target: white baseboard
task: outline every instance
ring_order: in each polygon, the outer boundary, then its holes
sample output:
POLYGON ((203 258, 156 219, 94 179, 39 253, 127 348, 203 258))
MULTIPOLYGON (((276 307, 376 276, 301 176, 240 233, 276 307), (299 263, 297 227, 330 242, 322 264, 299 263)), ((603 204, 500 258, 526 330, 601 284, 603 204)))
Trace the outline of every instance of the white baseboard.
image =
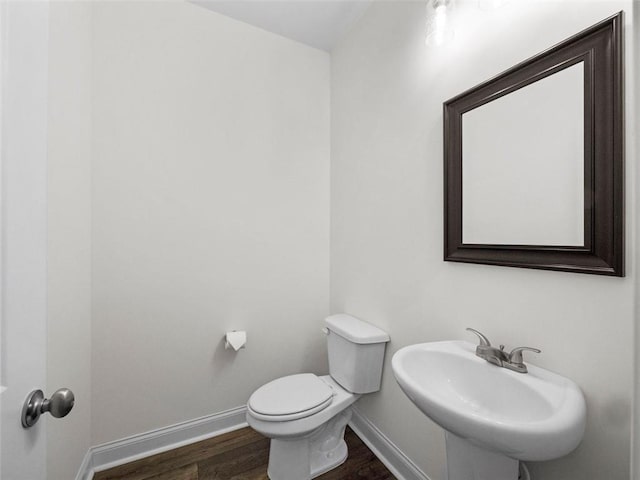
MULTIPOLYGON (((173 449, 248 426, 245 419, 246 407, 243 406, 226 411, 111 442, 90 448, 83 460, 75 480, 91 480, 94 473, 100 471, 173 449)), ((430 480, 428 476, 423 472, 405 455, 368 419, 354 406, 352 418, 349 425, 370 449, 399 480, 430 480)))
POLYGON ((419 468, 392 442, 367 418, 359 411, 357 407, 353 407, 353 415, 349 425, 353 430, 363 441, 376 456, 391 472, 398 480, 430 480, 428 476, 419 468))
POLYGON ((86 454, 75 480, 91 480, 94 473, 100 471, 173 449, 248 426, 245 419, 246 407, 243 406, 215 414, 111 442, 90 448, 86 454))
POLYGON ((75 478, 75 480, 89 480, 93 478, 93 470, 91 466, 91 447, 85 455, 75 478))

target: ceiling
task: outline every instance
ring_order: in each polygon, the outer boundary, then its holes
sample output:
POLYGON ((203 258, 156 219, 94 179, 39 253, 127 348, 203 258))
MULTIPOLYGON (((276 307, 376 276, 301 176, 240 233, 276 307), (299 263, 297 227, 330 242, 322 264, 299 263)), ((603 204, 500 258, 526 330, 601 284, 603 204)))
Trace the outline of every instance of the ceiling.
POLYGON ((320 49, 330 51, 340 40, 349 29, 360 17, 369 6, 372 0, 223 0, 192 0, 197 4, 211 10, 235 19, 320 49))

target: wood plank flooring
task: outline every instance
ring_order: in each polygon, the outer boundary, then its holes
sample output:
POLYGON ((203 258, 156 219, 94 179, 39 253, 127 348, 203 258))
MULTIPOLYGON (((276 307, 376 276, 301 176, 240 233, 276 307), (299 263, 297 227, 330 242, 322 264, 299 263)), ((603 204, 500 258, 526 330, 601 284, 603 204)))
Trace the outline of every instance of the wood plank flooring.
MULTIPOLYGON (((269 440, 248 427, 226 434, 99 472, 95 473, 94 480, 268 480, 267 471, 269 440)), ((345 437, 349 450, 348 459, 343 465, 317 478, 319 480, 394 480, 395 478, 358 437, 351 429, 347 428, 345 437)))

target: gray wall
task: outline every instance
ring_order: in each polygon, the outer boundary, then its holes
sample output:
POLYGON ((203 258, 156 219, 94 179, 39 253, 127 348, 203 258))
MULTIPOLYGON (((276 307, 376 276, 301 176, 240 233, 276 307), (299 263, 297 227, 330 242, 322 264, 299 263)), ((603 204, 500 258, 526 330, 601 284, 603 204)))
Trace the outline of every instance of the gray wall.
POLYGON ((62 387, 72 388, 77 400, 72 413, 62 421, 47 420, 47 470, 49 479, 72 479, 90 446, 91 404, 91 116, 91 5, 87 2, 50 2, 49 29, 48 176, 47 277, 48 314, 47 331, 47 395, 62 387))
POLYGON ((418 412, 397 387, 389 367, 391 356, 398 348, 415 342, 466 338, 464 327, 477 327, 498 343, 539 345, 544 352, 531 361, 578 381, 588 399, 589 417, 585 442, 568 458, 531 466, 535 478, 629 478, 634 334, 636 178, 633 85, 640 85, 628 68, 627 186, 628 276, 623 279, 442 263, 442 102, 622 8, 628 9, 628 58, 638 60, 633 38, 631 2, 512 2, 497 12, 478 12, 471 2, 460 4, 455 20, 458 33, 454 43, 432 51, 423 46, 425 4, 416 2, 379 2, 372 8, 330 56, 185 3, 56 3, 51 6, 49 88, 48 390, 71 385, 79 398, 73 415, 47 429, 51 478, 70 478, 88 446, 241 405, 256 387, 275 376, 302 371, 326 372, 324 343, 317 327, 328 310, 329 252, 329 71, 331 66, 331 312, 346 311, 383 327, 392 335, 381 392, 361 399, 363 411, 434 480, 445 478, 443 432, 418 412), (249 348, 236 355, 222 349, 222 333, 231 327, 249 330, 249 348), (163 398, 152 407, 127 410, 129 402, 144 404, 151 398, 163 398))
MULTIPOLYGON (((635 252, 632 240, 635 226, 635 158, 630 145, 627 160, 628 277, 608 278, 585 275, 443 262, 442 102, 610 15, 631 6, 631 2, 512 2, 493 12, 479 12, 474 1, 461 3, 453 20, 457 31, 454 43, 430 50, 424 44, 426 8, 423 2, 376 2, 332 55, 331 286, 331 311, 346 311, 388 330, 391 336, 382 390, 359 401, 364 413, 434 480, 444 479, 444 440, 442 430, 423 416, 400 391, 393 378, 389 362, 394 351, 411 343, 453 339, 475 340, 463 330, 468 326, 481 330, 496 343, 539 346, 544 352, 529 361, 574 379, 584 391, 588 406, 587 432, 581 447, 564 459, 531 465, 533 479, 562 480, 569 478, 629 479, 634 334, 635 252)), ((632 145, 636 127, 628 121, 627 142, 632 145)), ((630 29, 626 55, 636 55, 630 29)), ((627 26, 632 27, 632 16, 626 15, 627 26)))
POLYGON ((184 2, 100 2, 93 6, 93 92, 92 353, 93 395, 92 445, 244 405, 253 390, 277 376, 304 371, 326 372, 325 351, 319 326, 328 311, 329 243, 329 58, 328 54, 184 2), (224 349, 223 332, 233 329, 248 330, 247 348, 236 353, 224 349))

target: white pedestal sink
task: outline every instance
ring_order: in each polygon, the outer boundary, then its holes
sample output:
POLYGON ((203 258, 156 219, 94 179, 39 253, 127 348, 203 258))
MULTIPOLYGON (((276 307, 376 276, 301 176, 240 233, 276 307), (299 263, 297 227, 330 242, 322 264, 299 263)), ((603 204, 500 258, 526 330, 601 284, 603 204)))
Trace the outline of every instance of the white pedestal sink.
POLYGON ((493 365, 475 355, 475 345, 461 340, 418 344, 402 348, 392 358, 392 368, 400 387, 422 412, 446 430, 448 480, 517 480, 519 460, 540 461, 562 457, 577 447, 584 433, 586 413, 584 397, 578 386, 571 380, 529 364, 529 373, 519 373, 493 365))

